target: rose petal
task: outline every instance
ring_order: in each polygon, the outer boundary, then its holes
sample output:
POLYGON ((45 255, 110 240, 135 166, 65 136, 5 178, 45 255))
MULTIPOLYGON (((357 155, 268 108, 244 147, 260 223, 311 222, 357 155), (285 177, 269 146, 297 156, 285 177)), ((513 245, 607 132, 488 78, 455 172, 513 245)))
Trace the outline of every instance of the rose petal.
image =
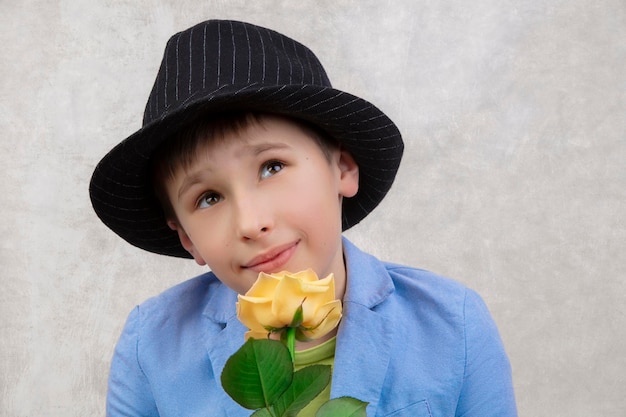
POLYGON ((303 282, 313 282, 318 281, 318 277, 316 273, 311 269, 307 269, 293 274, 285 273, 285 275, 290 275, 303 282))
POLYGON ((324 304, 332 302, 335 298, 335 292, 334 279, 332 275, 318 282, 324 281, 322 285, 315 285, 311 286, 311 282, 304 291, 306 298, 303 304, 303 322, 318 322, 324 315, 319 316, 317 310, 324 304))
POLYGON ((301 281, 294 277, 287 274, 278 285, 275 290, 272 309, 272 313, 276 316, 277 320, 287 327, 292 321, 296 311, 302 303, 305 297, 301 290, 301 281))
POLYGON ((261 272, 255 282, 245 295, 247 296, 260 297, 265 297, 272 294, 276 287, 281 281, 281 277, 275 276, 276 275, 266 274, 261 272))
POLYGON ((338 324, 342 316, 342 308, 341 303, 338 299, 332 302, 320 307, 317 312, 316 319, 321 320, 315 323, 303 323, 301 330, 306 337, 310 339, 316 339, 324 336, 334 329, 338 324))
POLYGON ((261 297, 254 297, 242 296, 238 296, 237 311, 237 315, 240 321, 247 327, 252 330, 259 331, 266 331, 267 327, 277 328, 284 327, 281 322, 278 321, 272 311, 272 299, 261 297))

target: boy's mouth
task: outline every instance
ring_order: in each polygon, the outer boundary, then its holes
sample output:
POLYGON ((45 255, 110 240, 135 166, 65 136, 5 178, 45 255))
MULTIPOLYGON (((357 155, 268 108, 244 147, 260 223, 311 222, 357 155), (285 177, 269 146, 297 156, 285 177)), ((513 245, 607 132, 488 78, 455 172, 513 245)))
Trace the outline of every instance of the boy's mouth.
POLYGON ((299 241, 298 241, 273 248, 255 257, 243 266, 244 269, 250 269, 257 272, 263 272, 267 273, 276 272, 282 268, 288 261, 294 253, 299 241))

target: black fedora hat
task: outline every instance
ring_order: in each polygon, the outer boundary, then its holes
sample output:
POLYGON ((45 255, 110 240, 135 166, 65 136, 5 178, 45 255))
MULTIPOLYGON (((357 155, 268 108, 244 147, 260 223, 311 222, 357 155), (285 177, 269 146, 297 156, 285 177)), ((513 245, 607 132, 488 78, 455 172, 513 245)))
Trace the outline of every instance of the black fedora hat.
POLYGON ((97 165, 90 182, 90 195, 93 206, 100 219, 117 234, 133 245, 152 252, 180 257, 191 257, 180 244, 177 234, 167 227, 164 214, 154 194, 151 182, 150 161, 152 153, 159 145, 204 114, 229 110, 247 110, 273 113, 304 120, 317 126, 333 137, 354 157, 360 168, 359 192, 352 198, 344 199, 342 225, 345 230, 358 223, 379 204, 390 188, 399 166, 403 150, 403 143, 397 127, 384 113, 366 100, 333 88, 319 60, 307 47, 275 31, 239 21, 209 20, 174 35, 168 41, 158 74, 146 106, 142 128, 115 147, 97 165))

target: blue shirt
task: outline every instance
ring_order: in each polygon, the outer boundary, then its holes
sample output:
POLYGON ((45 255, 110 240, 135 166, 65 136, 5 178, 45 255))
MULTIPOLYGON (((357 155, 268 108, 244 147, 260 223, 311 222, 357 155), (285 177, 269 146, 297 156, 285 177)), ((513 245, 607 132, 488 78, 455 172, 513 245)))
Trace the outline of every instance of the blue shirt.
MULTIPOLYGON (((517 415, 511 379, 510 365, 495 325, 484 303, 477 294, 458 283, 422 270, 382 262, 359 250, 344 238, 344 249, 348 278, 343 304, 343 316, 338 331, 330 398, 347 395, 369 402, 367 416, 422 417, 512 417, 517 415)), ((130 315, 116 348, 111 367, 107 400, 107 416, 132 416, 190 417, 199 416, 249 416, 252 411, 241 408, 222 390, 219 377, 227 359, 241 346, 246 328, 237 320, 235 308, 237 294, 225 286, 210 272, 174 287, 136 307, 130 315)))

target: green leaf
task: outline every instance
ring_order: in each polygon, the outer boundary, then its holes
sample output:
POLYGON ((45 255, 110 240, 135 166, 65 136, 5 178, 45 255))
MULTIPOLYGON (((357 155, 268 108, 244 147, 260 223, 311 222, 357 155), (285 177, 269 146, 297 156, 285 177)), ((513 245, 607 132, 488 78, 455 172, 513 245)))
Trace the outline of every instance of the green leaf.
POLYGON ((295 374, 291 385, 278 399, 274 405, 275 410, 277 415, 283 417, 294 417, 327 386, 330 381, 331 369, 330 365, 311 365, 299 370, 295 374))
POLYGON ((356 399, 351 397, 340 397, 329 401, 322 405, 316 414, 316 417, 367 417, 366 410, 368 403, 356 399))
POLYGON ((292 380, 294 372, 288 349, 279 341, 263 339, 249 339, 243 346, 228 359, 222 372, 221 380, 224 390, 238 403, 246 409, 255 409, 267 407, 274 403, 279 396, 288 388, 292 380))

